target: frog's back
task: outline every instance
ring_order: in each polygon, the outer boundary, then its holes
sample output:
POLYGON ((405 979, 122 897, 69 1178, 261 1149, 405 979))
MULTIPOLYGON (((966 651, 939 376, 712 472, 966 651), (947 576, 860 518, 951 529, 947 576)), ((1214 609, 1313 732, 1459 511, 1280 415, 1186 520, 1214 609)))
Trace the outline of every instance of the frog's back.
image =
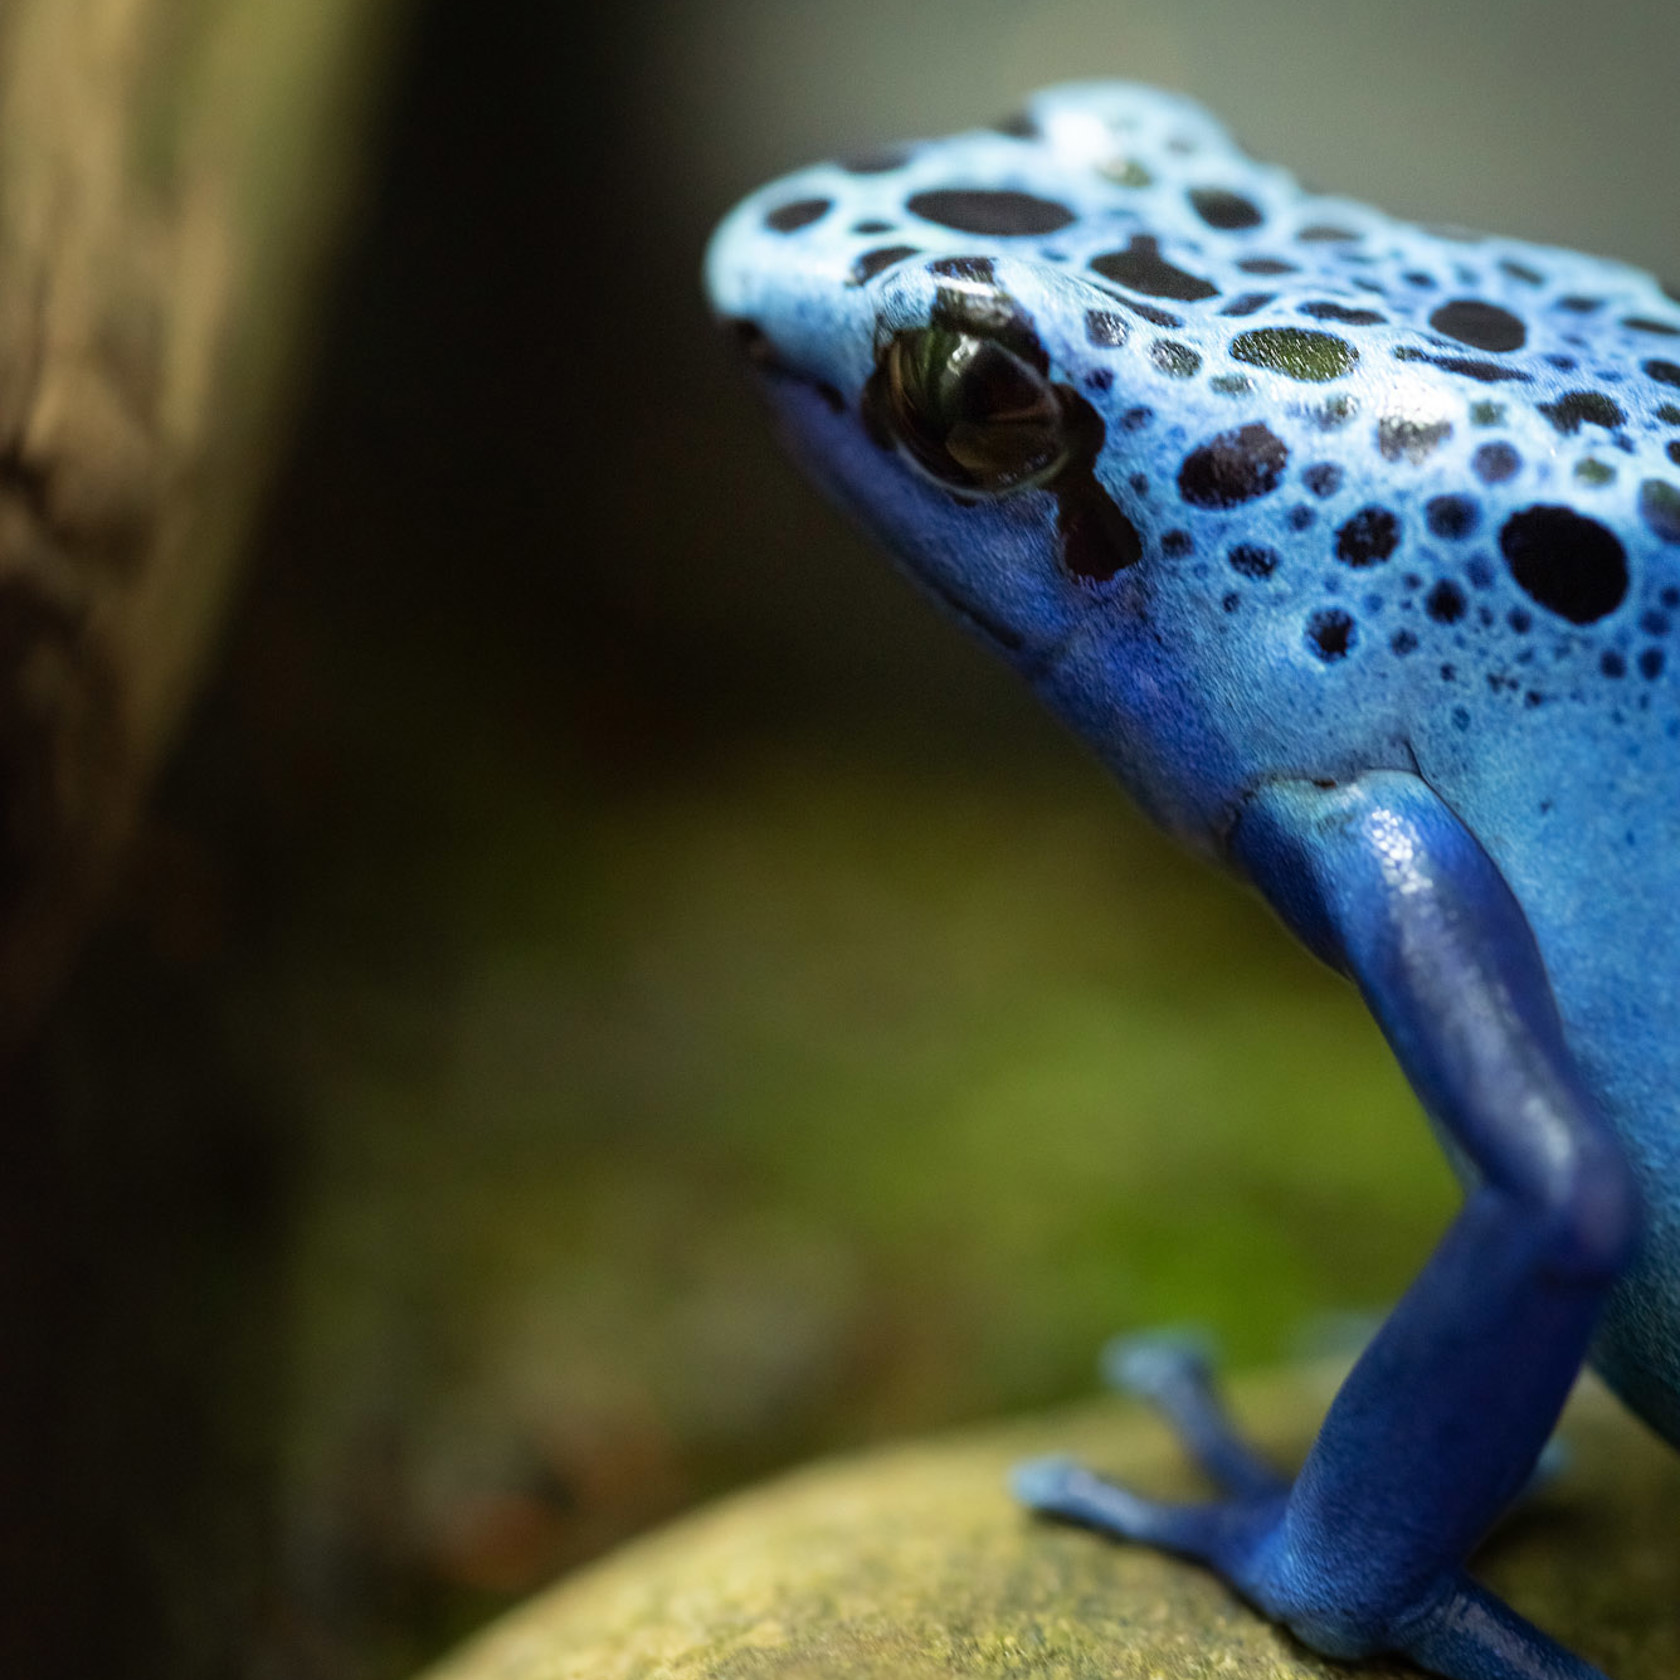
POLYGON ((1217 829, 1220 811, 1266 775, 1337 777, 1373 767, 1417 770, 1480 839, 1522 901, 1542 948, 1576 1055, 1636 1161, 1651 1222, 1641 1262, 1612 1299, 1600 1363, 1644 1415, 1680 1444, 1680 609, 1680 309, 1647 274, 1613 262, 1511 240, 1420 229, 1358 204, 1305 193, 1285 172, 1250 161, 1198 107, 1167 94, 1112 84, 1052 90, 1006 127, 810 172, 738 210, 714 253, 714 290, 727 314, 768 327, 776 356, 820 366, 821 474, 898 548, 925 583, 1002 642, 1158 814, 1182 832, 1217 829), (1024 522, 1036 496, 1060 550, 1060 575, 1043 585, 972 583, 975 494, 894 482, 822 409, 867 411, 880 347, 899 318, 964 323, 1003 309, 1015 342, 1097 426, 1090 484, 1064 477, 1015 499, 1024 522))

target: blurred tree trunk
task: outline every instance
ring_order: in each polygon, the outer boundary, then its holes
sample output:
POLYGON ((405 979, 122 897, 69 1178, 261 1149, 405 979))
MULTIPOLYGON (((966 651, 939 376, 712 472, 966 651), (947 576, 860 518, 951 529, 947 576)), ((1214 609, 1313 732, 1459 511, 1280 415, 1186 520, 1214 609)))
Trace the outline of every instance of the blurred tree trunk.
POLYGON ((14 1058, 70 966, 207 657, 306 366, 331 237, 346 219, 403 0, 0 0, 0 1060, 11 1060, 0 1083, 0 1674, 46 1680, 96 1674, 194 1680, 255 1671, 261 1631, 273 1622, 276 1355, 287 1130, 221 1041, 195 984, 113 933, 26 1056, 14 1058))
POLYGON ((0 1057, 17 1047, 64 973, 132 827, 143 792, 203 666, 288 404, 327 240, 346 203, 376 63, 402 0, 0 0, 0 1057))

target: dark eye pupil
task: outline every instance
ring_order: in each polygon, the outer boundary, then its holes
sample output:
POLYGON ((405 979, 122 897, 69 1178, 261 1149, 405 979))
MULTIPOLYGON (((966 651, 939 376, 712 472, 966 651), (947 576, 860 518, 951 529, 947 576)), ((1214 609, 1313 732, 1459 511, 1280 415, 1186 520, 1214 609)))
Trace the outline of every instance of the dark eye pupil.
POLYGON ((1063 409, 1052 385, 1033 367, 999 343, 967 334, 927 329, 899 334, 882 350, 878 370, 887 429, 925 471, 942 482, 962 488, 997 493, 1046 481, 1064 463, 1068 449, 1063 409))

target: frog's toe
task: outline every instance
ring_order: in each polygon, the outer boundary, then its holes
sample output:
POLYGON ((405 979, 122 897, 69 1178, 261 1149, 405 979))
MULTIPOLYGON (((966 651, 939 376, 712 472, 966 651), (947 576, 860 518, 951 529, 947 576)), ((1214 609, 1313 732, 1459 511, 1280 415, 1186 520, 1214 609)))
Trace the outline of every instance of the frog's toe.
POLYGON ((1558 1435, 1553 1435, 1542 1450, 1532 1472, 1513 1504, 1513 1510, 1520 1511, 1530 1502, 1543 1496, 1568 1475, 1574 1464, 1574 1454, 1569 1442, 1558 1435))
MULTIPOLYGON (((1233 1526, 1255 1527, 1238 1521, 1237 1501, 1200 1505, 1184 1505, 1147 1499, 1102 1478, 1070 1458, 1050 1457, 1024 1462, 1013 1471, 1010 1484, 1016 1497, 1036 1513, 1129 1541, 1145 1544, 1219 1565, 1223 1561, 1233 1526)), ((1277 1502, 1271 1503, 1264 1520, 1275 1519, 1277 1502)))
POLYGON ((1080 1468, 1074 1459, 1058 1455, 1023 1461, 1012 1468, 1009 1477, 1009 1490, 1019 1502, 1042 1514, 1060 1514, 1065 1504, 1068 1490, 1080 1468))
POLYGON ((1104 1345, 1099 1358, 1100 1371, 1109 1385, 1142 1398, 1163 1401, 1170 1392, 1188 1382, 1209 1386, 1216 1347, 1211 1334, 1192 1328, 1164 1328, 1137 1334, 1117 1336, 1104 1345))
POLYGON ((1227 1416, 1212 1375, 1211 1339, 1194 1331, 1174 1330, 1117 1338, 1106 1346, 1100 1359, 1104 1375, 1111 1384, 1146 1401, 1165 1417, 1199 1465, 1229 1494, 1258 1500, 1282 1493, 1288 1481, 1243 1441, 1227 1416))

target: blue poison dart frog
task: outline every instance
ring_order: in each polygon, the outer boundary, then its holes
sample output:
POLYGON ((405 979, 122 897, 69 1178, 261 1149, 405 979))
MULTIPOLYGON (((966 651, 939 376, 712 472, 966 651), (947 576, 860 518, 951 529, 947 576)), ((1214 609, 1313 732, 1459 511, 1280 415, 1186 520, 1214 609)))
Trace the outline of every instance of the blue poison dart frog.
POLYGON ((1132 85, 1091 83, 1049 90, 1001 126, 818 166, 763 189, 727 217, 706 258, 711 302, 760 380, 780 430, 807 470, 889 547, 918 584, 1024 676, 1170 833, 1249 880, 1309 947, 1359 986, 1465 1185, 1463 1209, 1337 1394, 1301 1473, 1284 1478, 1235 1438, 1196 1358, 1166 1342, 1132 1349, 1119 1374, 1166 1410, 1223 1494, 1203 1506, 1154 1504, 1061 1460, 1024 1465, 1016 1489, 1033 1509, 1199 1560, 1311 1647, 1334 1658, 1393 1652, 1452 1680, 1580 1680, 1597 1674, 1469 1577, 1466 1555, 1528 1479, 1583 1359, 1655 1430, 1680 1445, 1680 307, 1642 271, 1558 249, 1407 225, 1250 160, 1196 104, 1132 85))

